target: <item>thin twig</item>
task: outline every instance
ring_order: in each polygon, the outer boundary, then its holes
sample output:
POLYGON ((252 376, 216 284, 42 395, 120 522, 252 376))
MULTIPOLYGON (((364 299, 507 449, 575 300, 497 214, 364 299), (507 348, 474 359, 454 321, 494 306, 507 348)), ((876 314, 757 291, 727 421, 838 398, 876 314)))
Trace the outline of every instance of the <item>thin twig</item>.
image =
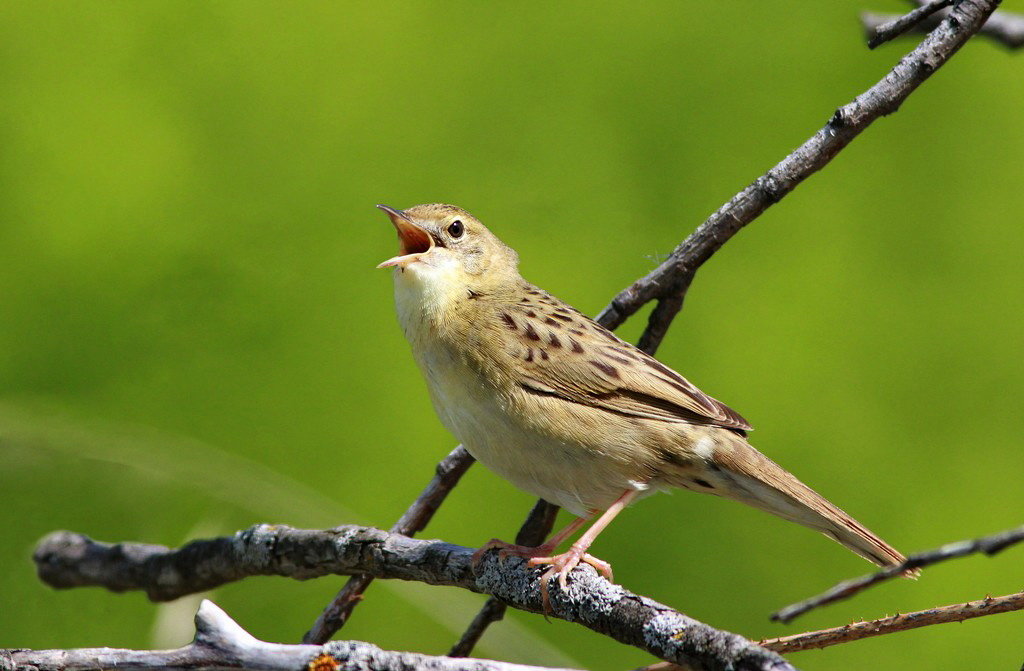
POLYGON ((950 6, 954 0, 928 0, 908 13, 895 19, 880 25, 875 28, 868 42, 868 48, 873 49, 898 36, 909 30, 940 10, 950 6))
POLYGON ((996 597, 989 597, 975 601, 932 608, 910 613, 896 615, 867 622, 858 622, 844 626, 759 641, 761 645, 782 654, 830 646, 876 636, 927 626, 951 622, 958 622, 974 618, 1024 609, 1024 592, 996 597))
POLYGON ((671 608, 610 583, 587 564, 574 570, 566 590, 552 580, 547 609, 539 587, 543 568, 529 567, 523 559, 512 557, 502 561, 492 552, 473 567, 473 549, 433 540, 415 539, 373 528, 352 525, 323 530, 300 530, 281 525, 260 525, 227 537, 192 542, 178 549, 134 543, 105 544, 71 532, 55 532, 42 540, 34 555, 41 579, 53 587, 100 586, 114 591, 143 590, 154 600, 168 600, 255 575, 273 575, 305 580, 329 574, 361 574, 457 587, 492 596, 513 607, 574 622, 668 661, 709 669, 781 671, 793 668, 779 656, 738 635, 713 628, 671 608))
MULTIPOLYGON (((459 640, 448 653, 450 657, 467 657, 479 641, 489 625, 502 619, 508 606, 491 596, 476 615, 459 640)), ((542 544, 550 533, 556 519, 559 507, 540 498, 530 512, 516 536, 514 544, 531 547, 542 544)))
MULTIPOLYGON (((1009 49, 1014 50, 1024 47, 1024 15, 1003 11, 995 11, 978 32, 979 36, 984 36, 1009 49)), ((874 35, 876 30, 884 24, 899 20, 902 15, 885 13, 863 12, 861 16, 861 22, 869 39, 874 35)), ((947 10, 941 10, 911 27, 905 34, 927 32, 935 28, 947 15, 947 10)), ((922 5, 927 3, 923 2, 917 3, 922 5)))
MULTIPOLYGON (((961 0, 927 37, 882 79, 851 102, 836 110, 826 125, 775 166, 733 197, 706 220, 655 269, 619 293, 601 313, 597 319, 608 328, 615 328, 651 300, 685 294, 696 269, 724 245, 732 236, 789 193, 808 177, 828 164, 840 151, 879 117, 895 112, 907 97, 950 58, 982 25, 998 4, 1000 0, 961 0)), ((674 311, 653 312, 642 341, 654 345, 660 340, 657 334, 664 334, 674 311)))
POLYGON ((212 602, 203 600, 195 618, 196 634, 192 644, 173 650, 135 650, 103 648, 60 650, 38 650, 12 649, 0 650, 0 668, 4 671, 95 671, 99 669, 116 669, 136 671, 221 671, 228 669, 248 669, 262 671, 408 671, 413 668, 434 671, 559 671, 554 669, 477 659, 456 659, 404 652, 387 651, 368 643, 353 641, 337 641, 322 645, 288 645, 261 641, 249 634, 212 602))
POLYGON ((823 593, 786 607, 771 615, 771 620, 787 623, 804 614, 819 607, 849 598, 870 587, 901 575, 908 571, 922 568, 945 561, 978 553, 982 553, 991 556, 1013 545, 1024 541, 1024 526, 977 539, 961 541, 947 544, 937 549, 911 555, 901 564, 853 579, 842 582, 823 593))
MULTIPOLYGON (((435 467, 435 475, 420 495, 392 527, 391 532, 411 536, 424 529, 447 495, 474 462, 474 458, 460 444, 435 467)), ((357 575, 350 578, 327 607, 321 613, 311 628, 302 638, 304 644, 325 644, 345 623, 373 580, 369 575, 357 575)))

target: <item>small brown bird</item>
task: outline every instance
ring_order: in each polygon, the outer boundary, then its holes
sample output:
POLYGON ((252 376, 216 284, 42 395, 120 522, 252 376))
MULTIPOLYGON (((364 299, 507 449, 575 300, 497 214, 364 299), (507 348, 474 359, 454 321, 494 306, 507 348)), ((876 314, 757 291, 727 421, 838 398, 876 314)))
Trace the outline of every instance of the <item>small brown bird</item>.
POLYGON ((705 394, 674 371, 519 276, 517 254, 466 211, 452 205, 428 204, 401 210, 382 205, 398 232, 401 253, 378 267, 393 267, 398 318, 427 382, 438 417, 474 457, 518 487, 568 510, 579 518, 535 549, 491 540, 477 555, 497 546, 505 553, 529 558, 531 565, 550 564, 542 582, 546 597, 547 579, 556 575, 564 588, 567 574, 583 560, 611 579, 610 566, 586 553, 593 541, 620 511, 636 499, 662 489, 677 487, 734 499, 819 531, 880 567, 898 564, 905 558, 876 535, 751 446, 746 439, 749 423, 732 409, 705 394), (554 555, 557 547, 591 519, 593 524, 565 553, 554 555))

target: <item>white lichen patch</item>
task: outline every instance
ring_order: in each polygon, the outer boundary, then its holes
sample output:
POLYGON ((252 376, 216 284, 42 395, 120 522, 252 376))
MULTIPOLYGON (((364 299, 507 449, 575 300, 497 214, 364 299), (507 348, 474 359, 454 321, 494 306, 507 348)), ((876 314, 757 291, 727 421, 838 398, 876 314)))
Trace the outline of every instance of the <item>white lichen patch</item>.
POLYGON ((531 592, 535 592, 532 596, 535 599, 539 591, 532 571, 518 570, 512 570, 516 563, 525 564, 524 560, 517 558, 509 558, 500 564, 496 553, 488 553, 475 568, 476 584, 480 591, 492 594, 499 598, 517 603, 527 603, 531 600, 531 592))
POLYGON ((333 544, 340 554, 347 549, 348 545, 353 542, 360 529, 352 526, 343 526, 335 529, 335 535, 333 544))
POLYGON ((680 651, 682 647, 681 639, 686 635, 687 623, 678 614, 668 613, 661 613, 650 620, 643 626, 643 635, 645 643, 651 648, 662 649, 666 652, 673 651, 680 651))
MULTIPOLYGON (((580 619, 585 620, 590 620, 600 615, 607 615, 627 593, 625 589, 599 576, 592 567, 585 566, 581 569, 577 569, 570 575, 564 597, 572 604, 580 619)), ((550 587, 553 600, 559 597, 554 596, 556 590, 560 589, 557 584, 557 580, 553 580, 550 587)))

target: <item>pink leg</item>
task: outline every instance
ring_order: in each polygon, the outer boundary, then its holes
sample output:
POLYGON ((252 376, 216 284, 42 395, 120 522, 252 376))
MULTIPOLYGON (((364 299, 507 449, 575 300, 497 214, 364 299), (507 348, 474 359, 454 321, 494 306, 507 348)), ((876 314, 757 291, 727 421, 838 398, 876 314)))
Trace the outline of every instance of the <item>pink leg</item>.
POLYGON ((557 576, 561 587, 565 590, 567 575, 582 561, 590 564, 609 580, 613 579, 610 565, 586 553, 590 546, 598 536, 618 514, 639 494, 639 490, 631 489, 623 493, 564 554, 546 557, 534 557, 529 560, 529 565, 551 564, 541 579, 541 587, 545 608, 550 609, 547 586, 549 579, 557 576))

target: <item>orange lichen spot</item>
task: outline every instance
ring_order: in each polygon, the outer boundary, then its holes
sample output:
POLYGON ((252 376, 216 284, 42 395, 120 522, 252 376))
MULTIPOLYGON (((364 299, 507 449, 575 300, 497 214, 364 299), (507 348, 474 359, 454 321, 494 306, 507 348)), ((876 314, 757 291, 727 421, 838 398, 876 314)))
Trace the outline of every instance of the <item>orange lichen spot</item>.
POLYGON ((332 656, 322 652, 321 654, 312 659, 307 666, 307 671, 339 671, 341 664, 332 656))

